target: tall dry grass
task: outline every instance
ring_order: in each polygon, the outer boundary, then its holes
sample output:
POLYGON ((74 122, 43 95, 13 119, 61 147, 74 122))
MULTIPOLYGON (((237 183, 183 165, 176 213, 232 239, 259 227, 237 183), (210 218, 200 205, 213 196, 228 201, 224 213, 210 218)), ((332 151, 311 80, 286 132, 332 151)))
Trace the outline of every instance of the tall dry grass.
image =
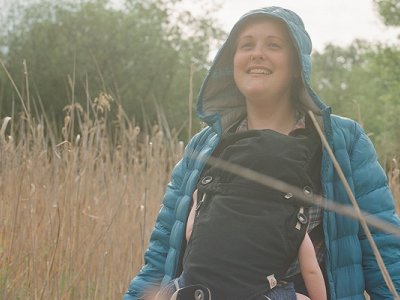
MULTIPOLYGON (((102 94, 93 101, 95 117, 91 119, 77 103, 67 107, 67 113, 61 135, 54 134, 54 129, 46 126, 45 118, 35 122, 32 116, 23 117, 18 126, 9 131, 13 120, 3 119, 0 135, 0 299, 120 299, 127 287, 129 281, 142 264, 143 255, 171 169, 183 152, 183 143, 177 141, 176 135, 169 134, 168 139, 156 125, 146 135, 119 111, 115 120, 110 120, 107 115, 111 100, 108 95, 102 94), (114 127, 112 134, 108 125, 111 121, 114 127)), ((399 203, 400 197, 399 169, 395 160, 389 174, 390 184, 399 203)))
POLYGON ((107 126, 106 114, 108 98, 103 94, 96 105, 103 101, 103 112, 97 107, 97 117, 91 120, 75 105, 66 118, 61 139, 56 143, 51 141, 56 139, 49 129, 41 122, 34 123, 33 118, 24 118, 14 132, 5 134, 11 123, 7 124, 8 119, 3 121, 3 131, 0 137, 0 299, 120 299, 126 290, 130 279, 142 264, 143 253, 157 213, 160 207, 160 201, 172 167, 182 154, 183 146, 176 138, 171 142, 156 125, 149 134, 140 134, 140 128, 123 118, 123 112, 115 121, 112 136, 107 126), (78 136, 72 129, 80 116, 78 136))

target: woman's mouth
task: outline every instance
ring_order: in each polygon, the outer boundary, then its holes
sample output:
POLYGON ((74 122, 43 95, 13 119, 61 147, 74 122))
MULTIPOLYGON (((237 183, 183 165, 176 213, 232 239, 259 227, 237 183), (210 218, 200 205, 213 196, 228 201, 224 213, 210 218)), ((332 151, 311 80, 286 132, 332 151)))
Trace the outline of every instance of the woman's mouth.
POLYGON ((272 71, 266 68, 252 68, 247 71, 248 74, 254 74, 267 75, 271 75, 272 73, 272 71))

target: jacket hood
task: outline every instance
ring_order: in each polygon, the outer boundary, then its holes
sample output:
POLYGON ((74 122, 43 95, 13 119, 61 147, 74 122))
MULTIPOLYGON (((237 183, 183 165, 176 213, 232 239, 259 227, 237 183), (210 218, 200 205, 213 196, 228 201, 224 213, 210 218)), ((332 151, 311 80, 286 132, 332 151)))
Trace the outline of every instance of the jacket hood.
POLYGON ((227 39, 218 52, 206 77, 200 90, 197 101, 197 113, 200 119, 212 127, 219 133, 225 132, 247 115, 244 97, 238 89, 234 81, 233 74, 233 57, 235 49, 235 43, 236 37, 241 28, 249 21, 256 17, 276 18, 282 21, 286 25, 297 53, 301 67, 302 79, 302 85, 300 89, 298 97, 300 102, 300 107, 305 110, 311 110, 319 116, 323 110, 329 109, 319 98, 312 89, 310 85, 311 77, 311 57, 312 43, 309 35, 305 29, 304 23, 298 15, 290 10, 279 7, 273 6, 250 11, 242 16, 234 26, 229 34, 227 39))

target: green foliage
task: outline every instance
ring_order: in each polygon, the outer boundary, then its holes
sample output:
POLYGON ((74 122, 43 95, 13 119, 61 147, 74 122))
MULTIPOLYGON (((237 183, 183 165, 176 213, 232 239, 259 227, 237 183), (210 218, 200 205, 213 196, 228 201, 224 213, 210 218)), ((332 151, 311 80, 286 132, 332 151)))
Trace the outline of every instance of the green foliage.
POLYGON ((329 99, 329 104, 333 107, 334 111, 339 111, 347 116, 354 118, 357 116, 353 114, 354 110, 349 108, 354 106, 356 102, 355 95, 359 94, 362 89, 360 82, 361 78, 353 75, 356 73, 361 73, 365 72, 365 66, 363 63, 363 57, 361 53, 365 50, 366 45, 358 41, 348 48, 343 48, 333 45, 327 45, 323 53, 314 53, 313 58, 314 73, 313 76, 314 80, 313 85, 318 93, 325 99, 329 99))
MULTIPOLYGON (((209 51, 220 39, 223 34, 213 16, 214 4, 203 10, 202 16, 194 15, 188 10, 176 8, 185 0, 126 0, 118 7, 113 7, 110 0, 30 0, 27 5, 22 1, 13 2, 8 14, 0 22, 0 57, 18 88, 29 114, 39 118, 42 110, 58 123, 59 127, 63 126, 64 114, 72 111, 62 111, 65 107, 76 102, 90 114, 96 113, 96 105, 93 101, 102 92, 111 96, 126 112, 129 118, 133 118, 142 126, 157 120, 159 124, 181 129, 187 125, 190 69, 194 64, 193 93, 197 92, 207 70, 209 51)), ((314 53, 313 58, 314 69, 313 86, 322 99, 332 106, 334 113, 350 117, 359 121, 374 141, 382 157, 400 153, 400 134, 398 130, 400 123, 400 49, 395 46, 376 45, 356 40, 351 46, 345 48, 329 45, 320 53, 314 53)), ((5 71, 0 69, 0 119, 14 112, 24 111, 18 94, 5 71)), ((387 25, 399 25, 399 0, 374 0, 387 25)))
POLYGON ((378 11, 382 18, 385 24, 391 26, 400 26, 400 0, 374 0, 375 4, 377 5, 378 11))
POLYGON ((370 117, 375 119, 375 122, 379 122, 380 127, 377 126, 379 134, 376 139, 380 146, 381 153, 389 156, 399 155, 400 151, 400 144, 399 146, 400 137, 400 108, 400 48, 384 46, 378 46, 374 52, 368 54, 369 67, 371 78, 370 84, 374 86, 375 91, 375 98, 370 100, 371 102, 365 104, 374 106, 377 112, 375 117, 372 113, 370 117))
MULTIPOLYGON (((157 102, 168 116, 171 127, 177 127, 185 122, 188 114, 189 74, 191 65, 196 63, 196 71, 193 84, 196 92, 205 74, 210 46, 224 34, 218 29, 210 11, 206 11, 203 16, 194 16, 188 11, 174 9, 180 1, 151 0, 145 1, 126 0, 121 8, 112 7, 109 0, 88 0, 84 1, 72 0, 54 3, 48 0, 40 0, 27 6, 18 7, 17 12, 12 15, 13 24, 2 38, 3 60, 17 86, 21 87, 25 102, 29 92, 25 89, 27 78, 31 89, 29 94, 37 108, 41 101, 45 110, 61 123, 64 107, 71 102, 79 102, 90 112, 91 100, 102 91, 112 95, 124 108, 128 115, 143 124, 145 115, 148 122, 155 121, 157 114, 154 106, 157 102), (24 75, 23 61, 26 61, 28 76, 24 75)), ((3 114, 9 113, 16 93, 3 74, 0 80, 2 89, 0 104, 3 114)))
MULTIPOLYGON (((331 105, 334 113, 355 119, 360 122, 373 141, 381 158, 385 164, 389 159, 400 154, 400 130, 400 97, 400 47, 395 45, 389 46, 378 44, 373 44, 357 40, 351 46, 344 48, 332 45, 328 45, 322 53, 315 53, 313 59, 314 68, 313 79, 313 84, 321 98, 331 105)), ((400 0, 374 0, 379 13, 386 25, 395 26, 400 26, 400 0)))
POLYGON ((313 59, 314 64, 313 85, 321 98, 331 106, 334 113, 356 119, 363 126, 374 142, 382 159, 386 160, 400 153, 400 133, 398 129, 400 125, 400 49, 394 46, 373 45, 361 41, 357 41, 347 48, 343 48, 329 44, 322 53, 315 53, 313 59))

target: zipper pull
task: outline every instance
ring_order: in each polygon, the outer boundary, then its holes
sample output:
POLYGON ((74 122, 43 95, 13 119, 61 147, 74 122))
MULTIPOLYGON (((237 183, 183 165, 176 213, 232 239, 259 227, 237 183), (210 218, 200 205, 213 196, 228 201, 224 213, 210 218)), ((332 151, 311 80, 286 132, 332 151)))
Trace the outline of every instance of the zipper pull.
POLYGON ((200 209, 205 200, 206 194, 207 193, 203 193, 203 195, 200 201, 198 201, 198 202, 195 209, 196 215, 197 216, 198 216, 200 209))

